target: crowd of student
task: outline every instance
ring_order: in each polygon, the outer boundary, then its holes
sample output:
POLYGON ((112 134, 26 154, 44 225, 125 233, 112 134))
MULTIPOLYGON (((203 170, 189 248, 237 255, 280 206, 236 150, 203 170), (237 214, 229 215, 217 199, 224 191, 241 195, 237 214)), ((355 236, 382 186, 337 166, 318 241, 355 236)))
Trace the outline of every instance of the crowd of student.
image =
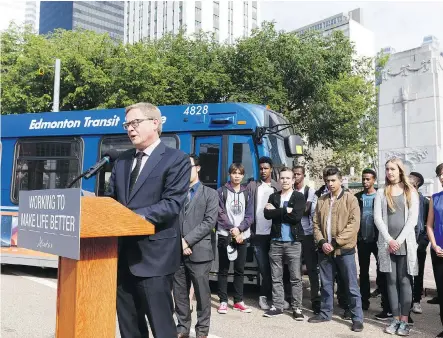
MULTIPOLYGON (((305 169, 301 166, 280 168, 278 183, 272 179, 273 164, 271 158, 263 157, 259 159, 260 179, 242 186, 245 170, 242 164, 234 163, 229 167, 229 181, 216 192, 200 183, 199 178, 200 165, 198 157, 191 155, 192 173, 189 193, 180 221, 182 240, 182 264, 174 279, 174 298, 178 338, 190 337, 191 315, 189 288, 193 285, 197 302, 197 337, 208 336, 211 315, 209 273, 214 257, 214 249, 218 251, 218 294, 220 303, 217 310, 219 314, 227 314, 228 308, 227 278, 231 262, 233 262, 233 309, 245 313, 252 311, 243 301, 244 271, 248 244, 252 246, 262 280, 259 299, 259 305, 265 317, 276 317, 291 308, 294 320, 303 321, 305 317, 302 308, 302 264, 305 264, 309 278, 311 305, 314 315, 307 322, 318 323, 330 321, 332 316, 335 283, 337 287, 338 304, 344 309, 344 318, 352 320, 352 331, 363 331, 363 310, 369 310, 371 296, 369 279, 370 257, 374 255, 377 262, 377 292, 381 293, 382 310, 376 317, 382 320, 391 320, 385 329, 386 333, 407 336, 413 323, 410 312, 423 313, 420 304, 423 287, 424 264, 429 243, 440 308, 440 316, 443 323, 443 192, 435 194, 429 200, 417 191, 424 182, 422 174, 413 172, 407 177, 402 161, 396 157, 386 162, 385 186, 377 190, 375 184, 377 179, 375 170, 365 169, 362 173, 363 191, 354 195, 342 186, 342 175, 337 167, 327 166, 323 172, 324 185, 316 191, 305 184, 305 169), (356 252, 360 270, 360 284, 357 277, 356 252), (218 238, 216 249, 213 246, 215 236, 214 227, 218 238)), ((436 167, 436 175, 443 187, 443 163, 436 167)), ((443 337, 443 331, 436 336, 443 337)))

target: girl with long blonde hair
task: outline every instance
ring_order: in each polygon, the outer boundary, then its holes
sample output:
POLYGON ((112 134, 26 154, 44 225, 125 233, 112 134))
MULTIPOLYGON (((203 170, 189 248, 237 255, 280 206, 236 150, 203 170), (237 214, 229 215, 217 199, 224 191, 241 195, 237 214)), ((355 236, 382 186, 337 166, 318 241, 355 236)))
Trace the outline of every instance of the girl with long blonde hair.
POLYGON ((385 187, 378 190, 374 203, 374 221, 379 231, 378 248, 380 271, 387 274, 387 286, 388 296, 393 315, 393 320, 385 330, 386 333, 404 336, 409 335, 408 317, 412 302, 412 276, 418 275, 417 246, 415 232, 415 227, 417 223, 419 210, 419 200, 418 193, 409 181, 402 160, 398 158, 392 158, 387 161, 385 165, 386 178, 385 187))

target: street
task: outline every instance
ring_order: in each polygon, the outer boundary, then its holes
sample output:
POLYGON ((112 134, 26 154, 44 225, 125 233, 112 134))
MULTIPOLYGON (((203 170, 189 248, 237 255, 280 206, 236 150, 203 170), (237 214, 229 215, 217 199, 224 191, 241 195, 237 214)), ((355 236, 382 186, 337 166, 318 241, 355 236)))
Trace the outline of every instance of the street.
MULTIPOLYGON (((350 330, 351 322, 341 319, 342 310, 337 305, 333 320, 327 323, 317 324, 309 324, 306 319, 311 316, 309 297, 309 289, 304 288, 304 313, 306 318, 305 322, 297 322, 293 320, 290 312, 276 318, 268 318, 262 317, 263 312, 258 307, 258 290, 256 286, 250 285, 245 285, 245 301, 254 311, 248 315, 234 311, 230 308, 227 315, 221 315, 217 313, 218 300, 216 283, 212 282, 212 308, 211 328, 209 337, 213 338, 262 337, 296 337, 300 336, 319 337, 387 337, 383 330, 385 323, 374 320, 374 315, 379 312, 380 298, 372 299, 370 311, 365 311, 365 327, 363 333, 355 333, 350 330)), ((7 338, 45 338, 54 337, 55 326, 57 274, 55 269, 44 269, 20 266, 3 265, 1 279, 1 336, 7 338)), ((413 314, 415 323, 410 336, 433 337, 442 330, 438 315, 438 306, 425 303, 435 293, 431 292, 429 296, 422 300, 423 314, 413 314)), ((428 258, 426 268, 425 287, 433 287, 430 279, 430 262, 428 258)), ((305 275, 304 286, 309 285, 305 275)), ((193 324, 197 314, 193 311, 193 324)), ((117 337, 120 337, 117 326, 117 337)), ((195 336, 195 331, 191 332, 195 336)))

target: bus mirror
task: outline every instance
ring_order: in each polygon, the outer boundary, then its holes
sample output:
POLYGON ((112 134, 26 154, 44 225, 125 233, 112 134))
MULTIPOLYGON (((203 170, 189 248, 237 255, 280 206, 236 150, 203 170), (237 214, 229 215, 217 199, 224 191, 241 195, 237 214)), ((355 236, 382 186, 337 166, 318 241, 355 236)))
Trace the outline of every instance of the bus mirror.
POLYGON ((297 135, 290 135, 286 137, 285 137, 284 141, 286 154, 289 157, 303 156, 303 141, 301 137, 297 135))

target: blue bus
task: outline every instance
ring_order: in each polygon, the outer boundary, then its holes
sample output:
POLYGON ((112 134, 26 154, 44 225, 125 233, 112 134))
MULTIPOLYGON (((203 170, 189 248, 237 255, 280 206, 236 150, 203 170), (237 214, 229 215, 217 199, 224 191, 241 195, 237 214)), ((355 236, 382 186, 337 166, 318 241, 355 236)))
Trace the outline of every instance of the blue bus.
MULTIPOLYGON (((27 114, 3 115, 1 121, 1 226, 2 262, 9 264, 19 264, 49 267, 57 267, 57 257, 17 248, 17 216, 19 191, 58 188, 64 188, 81 173, 95 164, 108 150, 113 149, 122 152, 132 147, 122 124, 125 118, 124 108, 98 110, 51 112, 27 114)), ((162 141, 171 147, 180 149, 187 153, 196 153, 200 158, 202 168, 200 174, 201 181, 206 185, 216 189, 227 181, 229 165, 233 162, 240 162, 246 167, 245 182, 251 179, 259 179, 258 159, 261 155, 272 157, 276 170, 283 165, 291 165, 294 157, 302 154, 301 138, 293 134, 291 126, 282 115, 271 110, 266 106, 243 103, 222 103, 220 104, 201 104, 177 106, 160 106, 163 121, 162 141)), ((110 176, 111 164, 89 180, 82 179, 74 185, 99 196, 103 194, 110 176)), ((251 273, 249 279, 257 277, 251 252, 248 258, 251 273)))

